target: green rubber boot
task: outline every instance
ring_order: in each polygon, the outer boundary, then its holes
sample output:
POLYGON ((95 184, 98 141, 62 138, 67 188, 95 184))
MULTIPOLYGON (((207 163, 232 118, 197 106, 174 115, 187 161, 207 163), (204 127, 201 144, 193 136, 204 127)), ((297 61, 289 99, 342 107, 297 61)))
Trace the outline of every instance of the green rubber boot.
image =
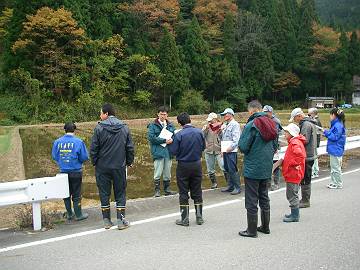
POLYGON ((66 219, 68 220, 66 221, 71 221, 75 216, 74 212, 72 210, 71 201, 70 197, 63 199, 64 200, 65 210, 66 208, 66 213, 64 214, 66 219))
POLYGON ((291 208, 291 214, 289 215, 285 215, 284 220, 283 218, 283 222, 287 222, 285 223, 292 222, 299 222, 299 208, 291 208))
POLYGON ((89 215, 87 213, 83 213, 81 207, 81 198, 75 198, 77 199, 73 199, 73 203, 75 215, 75 220, 78 221, 84 220, 88 218, 89 215))

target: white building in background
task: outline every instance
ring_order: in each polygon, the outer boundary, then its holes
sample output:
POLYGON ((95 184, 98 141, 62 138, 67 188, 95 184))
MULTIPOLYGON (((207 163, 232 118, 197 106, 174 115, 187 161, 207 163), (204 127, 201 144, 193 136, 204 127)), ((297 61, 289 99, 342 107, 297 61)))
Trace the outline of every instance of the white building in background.
POLYGON ((354 76, 353 79, 354 93, 353 91, 352 98, 352 104, 355 105, 360 105, 360 76, 354 76))

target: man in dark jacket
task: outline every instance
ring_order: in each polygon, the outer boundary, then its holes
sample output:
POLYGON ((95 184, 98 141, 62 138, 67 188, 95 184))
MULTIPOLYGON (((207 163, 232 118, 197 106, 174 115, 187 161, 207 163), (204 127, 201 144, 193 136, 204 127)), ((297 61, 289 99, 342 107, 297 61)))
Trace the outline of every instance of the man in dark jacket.
POLYGON ((311 185, 312 168, 314 161, 317 157, 316 151, 317 145, 317 133, 315 123, 310 117, 306 117, 301 108, 295 108, 291 113, 291 117, 289 122, 294 122, 299 124, 300 129, 300 133, 304 136, 306 140, 305 145, 306 155, 305 168, 305 172, 303 180, 301 182, 301 191, 302 197, 300 201, 300 208, 306 208, 310 207, 311 185))
POLYGON ((239 146, 240 150, 244 155, 244 166, 243 171, 245 182, 245 206, 247 210, 247 219, 248 225, 247 230, 239 232, 239 235, 246 237, 257 237, 257 230, 266 234, 270 233, 269 225, 270 219, 270 206, 268 194, 268 183, 271 179, 273 163, 273 158, 274 154, 277 149, 277 130, 274 121, 268 118, 262 110, 262 105, 256 99, 248 104, 248 111, 250 116, 239 140, 239 146), (261 217, 262 225, 257 229, 258 217, 258 202, 261 209, 261 217))
MULTIPOLYGON (((280 133, 283 128, 282 128, 280 119, 277 118, 274 113, 273 108, 269 105, 265 105, 263 108, 263 112, 265 112, 269 118, 273 120, 275 123, 278 133, 277 139, 278 147, 278 148, 274 155, 273 162, 274 163, 276 163, 279 159, 280 158, 279 154, 280 146, 279 141, 279 137, 280 133)), ((275 190, 279 189, 280 181, 280 166, 276 168, 273 173, 273 179, 274 185, 271 185, 271 190, 275 190)))
POLYGON ((204 222, 202 215, 202 210, 203 204, 201 184, 202 180, 202 171, 201 160, 202 152, 206 149, 204 136, 201 130, 191 125, 190 116, 186 113, 181 113, 177 118, 178 122, 183 128, 175 135, 173 143, 169 145, 169 150, 172 155, 176 156, 178 163, 176 172, 177 176, 177 183, 179 190, 179 198, 181 218, 175 222, 178 225, 185 226, 189 226, 189 190, 191 197, 194 201, 196 217, 196 223, 201 226, 204 222))
POLYGON ((163 177, 163 183, 165 196, 177 194, 175 192, 171 191, 170 187, 171 173, 172 160, 168 150, 168 145, 172 142, 172 138, 165 138, 159 137, 163 129, 165 129, 171 133, 174 133, 175 129, 174 125, 168 120, 168 110, 165 106, 161 106, 158 110, 158 117, 153 122, 148 125, 148 140, 150 144, 151 152, 152 157, 154 161, 154 173, 155 197, 160 197, 160 182, 161 174, 163 177))
POLYGON ((114 189, 114 195, 116 203, 118 230, 127 228, 130 224, 125 218, 126 196, 126 166, 132 166, 134 159, 134 148, 129 129, 126 124, 119 120, 115 116, 115 110, 111 104, 104 104, 101 110, 100 117, 102 121, 98 123, 95 128, 90 150, 91 159, 95 169, 96 180, 99 192, 105 230, 111 228, 112 224, 110 214, 110 198, 112 185, 114 189))

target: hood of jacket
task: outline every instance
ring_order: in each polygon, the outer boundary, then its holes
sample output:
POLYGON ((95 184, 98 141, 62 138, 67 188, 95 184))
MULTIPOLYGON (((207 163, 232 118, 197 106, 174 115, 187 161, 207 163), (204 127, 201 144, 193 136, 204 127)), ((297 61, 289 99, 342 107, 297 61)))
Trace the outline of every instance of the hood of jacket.
POLYGON ((299 122, 300 127, 303 123, 307 121, 312 123, 313 124, 317 125, 317 121, 316 120, 309 117, 306 117, 299 122))
POLYGON ((267 141, 275 140, 277 137, 277 131, 276 127, 275 122, 266 115, 266 113, 260 112, 256 113, 255 113, 249 118, 253 118, 254 120, 253 124, 255 128, 259 131, 260 135, 264 141, 269 142, 267 141))
POLYGON ((111 133, 116 133, 120 132, 120 131, 126 124, 121 121, 115 117, 113 116, 111 116, 107 118, 107 119, 100 122, 99 123, 100 126, 104 129, 110 132, 111 133))
POLYGON ((295 140, 297 140, 303 143, 304 146, 306 142, 306 138, 301 134, 298 135, 298 136, 290 138, 290 140, 288 142, 290 143, 295 140))

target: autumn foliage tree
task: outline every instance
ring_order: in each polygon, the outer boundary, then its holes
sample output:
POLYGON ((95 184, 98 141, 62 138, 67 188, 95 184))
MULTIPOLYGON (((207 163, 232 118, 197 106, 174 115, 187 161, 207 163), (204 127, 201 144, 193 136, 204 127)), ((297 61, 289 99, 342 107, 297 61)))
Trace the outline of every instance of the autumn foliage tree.
POLYGON ((31 72, 35 78, 45 82, 45 87, 52 90, 61 95, 71 98, 74 94, 69 91, 69 75, 79 72, 83 67, 80 60, 81 51, 86 43, 86 39, 84 30, 78 27, 77 23, 72 17, 72 13, 62 8, 55 10, 45 7, 38 10, 35 15, 27 17, 27 21, 24 23, 22 32, 19 39, 13 44, 12 49, 14 53, 20 53, 28 60, 24 68, 31 72))
POLYGON ((219 0, 197 0, 194 8, 193 13, 198 19, 202 26, 204 38, 209 42, 210 48, 210 54, 217 55, 223 53, 224 48, 222 43, 223 39, 222 31, 225 18, 227 14, 234 16, 236 16, 238 9, 236 4, 231 0, 217 1, 219 0))
POLYGON ((158 42, 160 37, 162 33, 162 29, 165 28, 172 32, 173 32, 175 23, 178 19, 179 14, 180 10, 180 6, 177 0, 170 0, 166 1, 160 0, 135 0, 132 4, 126 3, 119 5, 119 10, 122 11, 128 12, 130 13, 143 22, 142 26, 147 28, 148 31, 150 31, 152 40, 158 42))

